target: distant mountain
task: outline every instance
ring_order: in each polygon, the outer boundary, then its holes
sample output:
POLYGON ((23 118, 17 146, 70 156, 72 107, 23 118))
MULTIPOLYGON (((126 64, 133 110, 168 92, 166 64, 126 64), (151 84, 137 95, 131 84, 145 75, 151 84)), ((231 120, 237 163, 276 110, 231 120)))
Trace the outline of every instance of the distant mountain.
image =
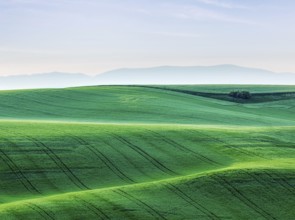
POLYGON ((126 69, 120 69, 104 73, 97 76, 96 78, 100 84, 295 84, 295 74, 291 73, 276 73, 261 69, 249 68, 232 65, 219 65, 215 66, 203 66, 181 67, 166 66, 150 68, 126 69))
POLYGON ((277 73, 261 69, 249 68, 232 65, 218 65, 216 66, 203 66, 181 67, 166 66, 150 68, 132 68, 120 69, 107 72, 94 76, 90 76, 83 74, 79 74, 61 73, 57 72, 41 74, 10 76, 0 77, 0 90, 11 89, 44 88, 57 88, 78 86, 91 85, 108 85, 141 84, 278 84, 295 85, 295 73, 277 73))

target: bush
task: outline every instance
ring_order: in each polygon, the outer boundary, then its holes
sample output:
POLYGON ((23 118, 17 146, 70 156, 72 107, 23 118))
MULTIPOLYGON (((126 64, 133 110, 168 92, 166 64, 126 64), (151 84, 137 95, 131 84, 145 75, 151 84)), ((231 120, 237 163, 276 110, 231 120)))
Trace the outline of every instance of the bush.
POLYGON ((231 91, 229 94, 230 97, 238 98, 243 99, 250 99, 251 97, 251 93, 248 91, 231 91))

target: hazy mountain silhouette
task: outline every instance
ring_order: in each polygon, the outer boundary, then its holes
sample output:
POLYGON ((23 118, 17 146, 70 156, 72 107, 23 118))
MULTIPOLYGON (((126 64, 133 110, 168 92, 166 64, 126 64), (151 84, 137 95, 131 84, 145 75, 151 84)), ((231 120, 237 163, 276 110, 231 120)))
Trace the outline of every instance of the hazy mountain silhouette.
POLYGON ((216 66, 197 66, 187 67, 167 66, 148 68, 133 68, 119 69, 107 72, 94 76, 90 76, 83 74, 79 74, 61 73, 57 72, 41 74, 10 76, 0 77, 0 89, 13 89, 36 88, 57 88, 90 85, 102 85, 147 84, 278 84, 295 85, 295 73, 277 73, 261 69, 249 68, 232 65, 218 65, 216 66))
POLYGON ((295 84, 295 74, 289 73, 276 73, 261 69, 249 68, 232 65, 219 65, 215 66, 204 66, 182 67, 167 66, 150 68, 126 69, 121 69, 107 72, 97 76, 96 79, 102 84, 295 84))

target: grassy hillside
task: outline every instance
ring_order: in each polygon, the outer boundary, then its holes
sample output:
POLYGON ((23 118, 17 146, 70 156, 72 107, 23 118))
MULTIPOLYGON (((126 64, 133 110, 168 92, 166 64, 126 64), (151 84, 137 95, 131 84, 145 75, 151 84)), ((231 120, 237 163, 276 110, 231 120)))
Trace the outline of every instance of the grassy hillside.
POLYGON ((4 91, 0 92, 0 191, 0 219, 294 219, 295 191, 295 133, 294 99, 247 104, 236 103, 161 89, 124 86, 103 86, 59 89, 4 91))
POLYGON ((295 92, 295 86, 293 85, 167 85, 165 86, 153 86, 156 87, 167 88, 171 88, 187 90, 198 92, 211 93, 221 93, 226 94, 234 90, 244 90, 249 91, 252 93, 276 93, 291 92, 295 92))
POLYGON ((295 125, 294 111, 295 103, 295 99, 251 104, 243 104, 193 95, 172 91, 153 88, 121 86, 102 86, 98 87, 87 87, 63 89, 28 90, 8 91, 4 91, 0 92, 0 117, 4 119, 25 119, 48 120, 82 121, 95 122, 132 123, 148 123, 191 124, 238 125, 253 125, 257 126, 274 125, 295 125))
POLYGON ((169 86, 143 86, 141 87, 152 88, 176 92, 192 95, 211 98, 227 101, 246 104, 253 103, 261 103, 278 101, 287 100, 293 100, 295 97, 295 86, 254 86, 240 85, 208 86, 179 86, 171 85, 169 86), (230 96, 229 93, 235 91, 245 91, 250 94, 250 98, 247 99, 237 98, 230 96))

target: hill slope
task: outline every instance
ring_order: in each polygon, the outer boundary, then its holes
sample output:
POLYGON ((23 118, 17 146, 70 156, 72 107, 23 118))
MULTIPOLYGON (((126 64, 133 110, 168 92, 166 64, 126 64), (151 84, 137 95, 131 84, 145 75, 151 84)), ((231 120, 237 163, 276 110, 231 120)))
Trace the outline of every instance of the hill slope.
MULTIPOLYGON (((163 86, 159 87, 125 86, 104 86, 57 89, 0 91, 0 219, 247 219, 293 219, 295 215, 293 208, 295 204, 295 137, 294 98, 278 100, 269 98, 253 103, 241 103, 186 93, 178 90, 226 95, 229 91, 242 87, 238 86, 210 86, 163 86)), ((255 94, 276 94, 280 92, 294 93, 295 87, 275 86, 243 86, 255 94)))
POLYGON ((197 216, 202 219, 239 218, 263 218, 290 217, 295 213, 289 212, 294 204, 294 186, 295 180, 294 165, 294 135, 295 127, 281 128, 231 128, 227 127, 213 128, 193 126, 125 125, 108 125, 57 123, 2 122, 1 127, 1 170, 0 175, 1 195, 0 218, 37 219, 42 216, 46 219, 85 218, 98 216, 104 219, 127 217, 131 219, 146 218, 180 219, 182 215, 192 219, 197 216), (179 205, 185 205, 186 209, 178 209, 179 205), (225 202, 235 200, 234 204, 225 202))
MULTIPOLYGON (((242 104, 221 100, 197 96, 180 92, 154 88, 122 86, 98 86, 96 87, 88 87, 61 89, 27 90, 9 91, 0 91, 0 112, 1 118, 14 119, 56 120, 75 121, 127 123, 161 123, 194 124, 235 125, 295 125, 294 111, 295 99, 271 102, 267 102, 252 104, 242 104)), ((193 91, 199 87, 187 87, 193 91)), ((258 89, 263 90, 259 87, 253 87, 253 89, 258 89)), ((295 87, 289 88, 295 91, 295 87)))

